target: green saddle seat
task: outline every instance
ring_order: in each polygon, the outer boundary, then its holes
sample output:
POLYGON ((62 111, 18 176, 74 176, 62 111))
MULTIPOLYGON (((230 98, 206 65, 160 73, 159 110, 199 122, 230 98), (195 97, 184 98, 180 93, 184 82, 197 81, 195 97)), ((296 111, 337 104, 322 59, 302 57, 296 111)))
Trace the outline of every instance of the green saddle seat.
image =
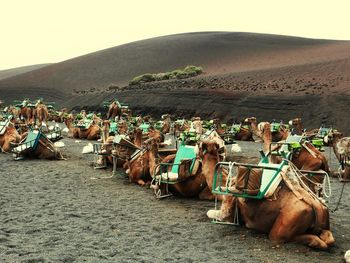
POLYGON ((318 132, 317 137, 322 138, 326 136, 330 133, 332 129, 330 128, 321 127, 318 132))
POLYGON ((151 124, 146 123, 142 123, 139 127, 142 131, 143 133, 147 133, 149 131, 150 125, 151 124))
POLYGON ((183 160, 192 160, 189 173, 190 172, 191 174, 194 166, 196 155, 195 150, 195 146, 181 145, 180 145, 176 153, 175 159, 170 172, 164 172, 156 177, 157 179, 161 178, 162 182, 166 183, 170 181, 171 182, 172 181, 173 183, 179 180, 179 169, 180 165, 183 160))
POLYGON ((0 135, 3 135, 5 133, 6 129, 10 122, 10 119, 7 119, 3 121, 0 121, 0 135))
POLYGON ((236 134, 240 132, 242 125, 240 124, 233 124, 230 130, 230 131, 232 134, 236 134))
POLYGON ((271 132, 279 132, 281 128, 281 124, 279 123, 271 123, 271 132))
POLYGON ((115 134, 118 130, 118 126, 116 122, 111 122, 110 125, 109 129, 109 133, 114 133, 115 134))
POLYGON ((41 136, 42 135, 40 131, 36 130, 33 130, 28 133, 26 140, 12 150, 14 151, 12 152, 19 153, 25 150, 30 149, 35 150, 37 146, 41 136))

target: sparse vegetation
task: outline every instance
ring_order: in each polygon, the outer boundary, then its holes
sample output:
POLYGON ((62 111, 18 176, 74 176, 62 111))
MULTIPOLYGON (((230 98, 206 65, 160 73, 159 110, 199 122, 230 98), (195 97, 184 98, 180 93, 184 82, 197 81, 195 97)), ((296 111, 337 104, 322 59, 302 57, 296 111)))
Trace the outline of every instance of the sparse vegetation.
POLYGON ((141 83, 156 81, 159 81, 173 79, 183 79, 196 76, 202 73, 203 69, 200 67, 195 66, 191 65, 187 65, 184 69, 177 69, 170 72, 160 73, 156 73, 152 74, 148 73, 138 76, 132 79, 129 83, 131 85, 135 85, 141 83))

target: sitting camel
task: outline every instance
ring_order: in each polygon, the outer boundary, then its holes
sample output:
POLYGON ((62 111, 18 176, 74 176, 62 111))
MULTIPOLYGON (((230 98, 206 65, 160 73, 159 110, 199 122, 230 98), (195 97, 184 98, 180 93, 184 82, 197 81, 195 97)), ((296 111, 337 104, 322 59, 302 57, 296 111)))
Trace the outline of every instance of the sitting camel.
MULTIPOLYGON (((266 122, 260 122, 258 125, 255 117, 248 117, 250 118, 246 118, 244 122, 249 124, 251 128, 253 135, 254 135, 260 138, 262 137, 262 128, 266 122)), ((277 142, 283 140, 284 140, 288 137, 289 133, 288 129, 286 129, 282 124, 277 131, 272 131, 272 140, 273 142, 277 142)))
MULTIPOLYGON (((320 249, 327 249, 335 242, 329 226, 329 212, 327 207, 318 199, 313 196, 304 188, 300 184, 298 180, 290 179, 292 171, 289 166, 284 168, 281 173, 283 179, 276 190, 274 199, 257 199, 237 197, 233 195, 224 195, 222 204, 220 210, 209 210, 207 214, 209 218, 215 219, 220 221, 237 222, 237 216, 240 223, 248 228, 256 230, 260 232, 267 233, 272 241, 279 243, 290 242, 296 241, 320 249)), ((250 174, 248 167, 239 167, 236 178, 245 178, 243 174, 250 174)), ((265 123, 265 133, 271 133, 269 125, 265 123)), ((262 171, 259 170, 256 173, 261 179, 262 171)), ((265 140, 264 150, 266 150, 267 140, 265 140)), ((232 181, 233 185, 239 181, 232 181)))
POLYGON ((66 125, 69 130, 68 136, 72 138, 82 139, 95 140, 99 139, 100 137, 100 127, 93 121, 89 127, 87 129, 81 128, 74 126, 73 122, 74 118, 72 114, 70 114, 64 121, 66 125))
MULTIPOLYGON (((246 227, 269 235, 269 239, 279 244, 286 242, 299 242, 318 249, 328 249, 333 245, 335 241, 330 230, 329 215, 329 209, 320 201, 312 197, 300 184, 290 180, 286 174, 283 178, 279 186, 280 187, 274 199, 253 199, 237 197, 230 195, 225 195, 220 210, 209 210, 207 214, 209 218, 215 219, 221 221, 234 222, 234 218, 238 216, 239 222, 246 227)), ((247 171, 241 169, 242 174, 247 171)), ((288 170, 281 172, 287 174, 288 170)))
MULTIPOLYGON (((213 183, 214 173, 215 167, 218 162, 222 160, 222 155, 218 152, 223 152, 217 142, 210 140, 205 140, 200 142, 195 148, 196 156, 194 160, 182 160, 178 166, 177 182, 173 184, 168 184, 152 185, 156 192, 159 190, 167 195, 167 191, 173 194, 185 197, 197 197, 201 199, 206 199, 211 200, 215 198, 211 191, 213 183), (191 172, 189 167, 193 167, 191 172), (196 163, 192 166, 193 161, 196 163)), ((157 176, 163 176, 164 173, 168 178, 168 174, 172 174, 172 169, 174 165, 168 165, 167 171, 159 171, 160 167, 157 162, 157 147, 154 147, 150 154, 150 161, 153 161, 149 165, 151 173, 157 181, 157 176), (160 175, 155 175, 160 173, 160 175)), ((158 162, 167 163, 173 163, 176 155, 170 155, 164 160, 158 162)), ((222 196, 218 196, 218 200, 222 200, 222 196)))
MULTIPOLYGON (((299 170, 314 171, 323 171, 330 175, 329 166, 326 157, 317 149, 309 142, 304 140, 298 144, 298 148, 292 151, 290 156, 290 160, 299 170)), ((264 153, 270 157, 271 163, 280 163, 283 158, 270 152, 270 150, 275 153, 282 146, 280 145, 274 146, 273 149, 269 149, 272 142, 272 135, 270 125, 269 123, 265 123, 262 129, 263 149, 264 153)), ((315 193, 322 195, 318 192, 322 189, 318 189, 318 185, 323 183, 324 178, 324 174, 318 174, 316 175, 303 177, 304 183, 315 193)))
POLYGON ((244 127, 241 127, 239 131, 239 132, 236 133, 233 138, 234 140, 245 141, 254 141, 253 137, 253 133, 248 129, 244 127))
POLYGON ((52 160, 56 159, 60 160, 64 159, 61 153, 47 137, 38 133, 33 132, 29 132, 25 134, 25 135, 23 140, 15 147, 11 150, 16 154, 17 157, 24 157, 44 159, 52 160), (36 144, 32 141, 38 137, 32 138, 33 134, 35 136, 37 133, 40 136, 36 144))
POLYGON ((163 124, 161 128, 161 132, 164 134, 168 134, 170 132, 171 124, 171 119, 169 114, 165 114, 164 116, 163 114, 161 118, 163 119, 163 124))

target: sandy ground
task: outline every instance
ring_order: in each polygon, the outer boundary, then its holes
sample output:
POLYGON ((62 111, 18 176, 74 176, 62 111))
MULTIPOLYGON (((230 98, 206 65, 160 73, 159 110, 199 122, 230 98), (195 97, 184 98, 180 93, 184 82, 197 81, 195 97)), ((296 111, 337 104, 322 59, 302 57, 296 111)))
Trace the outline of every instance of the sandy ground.
MULTIPOLYGON (((93 155, 81 155, 80 151, 87 141, 76 143, 70 139, 64 139, 66 146, 63 151, 68 158, 67 161, 24 160, 15 162, 10 155, 0 154, 0 262, 205 262, 341 262, 345 251, 350 249, 349 197, 348 192, 350 186, 346 184, 343 198, 339 210, 331 214, 331 222, 332 230, 337 242, 335 246, 328 252, 313 250, 298 244, 287 244, 276 249, 265 235, 240 227, 212 224, 206 216, 206 211, 214 207, 213 202, 173 197, 162 200, 157 200, 150 189, 130 184, 121 170, 116 177, 109 179, 90 179, 94 177, 102 177, 110 175, 110 170, 95 170, 89 165, 93 155)), ((261 146, 257 143, 242 143, 244 156, 256 157, 261 146)), ((329 207, 334 208, 342 185, 332 178, 332 196, 329 207)), ((333 168, 335 163, 334 155, 331 161, 333 168)))

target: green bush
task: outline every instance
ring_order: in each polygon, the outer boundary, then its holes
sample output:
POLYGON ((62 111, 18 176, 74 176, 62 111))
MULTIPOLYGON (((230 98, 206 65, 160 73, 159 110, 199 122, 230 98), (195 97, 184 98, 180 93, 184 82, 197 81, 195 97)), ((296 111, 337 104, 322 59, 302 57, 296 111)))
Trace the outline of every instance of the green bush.
POLYGON ((155 77, 154 74, 147 73, 136 77, 132 80, 130 82, 131 85, 133 85, 144 82, 148 82, 155 81, 155 77))
POLYGON ((129 83, 131 85, 135 85, 140 83, 156 81, 159 81, 171 79, 183 79, 196 76, 202 73, 203 73, 203 69, 200 67, 195 66, 191 65, 187 65, 184 69, 177 69, 170 72, 160 73, 151 74, 149 73, 134 77, 129 83))

